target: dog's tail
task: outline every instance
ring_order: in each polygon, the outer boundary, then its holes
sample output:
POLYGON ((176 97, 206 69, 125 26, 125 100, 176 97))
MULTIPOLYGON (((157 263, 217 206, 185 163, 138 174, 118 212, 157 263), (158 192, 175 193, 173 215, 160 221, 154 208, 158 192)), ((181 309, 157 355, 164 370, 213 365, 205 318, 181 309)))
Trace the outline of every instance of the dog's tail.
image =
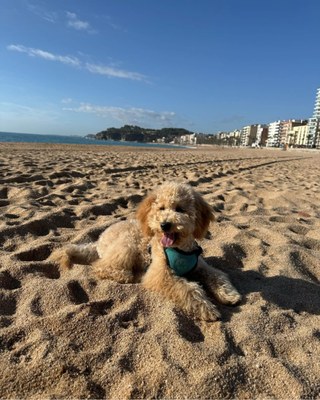
POLYGON ((95 244, 90 244, 76 245, 72 244, 65 248, 58 250, 53 257, 54 261, 58 262, 62 268, 71 269, 74 264, 80 264, 87 265, 92 263, 99 258, 95 244))

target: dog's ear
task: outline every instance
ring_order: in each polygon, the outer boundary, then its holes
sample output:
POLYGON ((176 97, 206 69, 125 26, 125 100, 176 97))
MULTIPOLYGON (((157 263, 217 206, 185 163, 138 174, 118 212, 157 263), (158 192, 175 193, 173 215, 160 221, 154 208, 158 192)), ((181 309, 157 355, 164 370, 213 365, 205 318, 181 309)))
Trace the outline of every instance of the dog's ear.
POLYGON ((157 197, 153 194, 149 194, 139 205, 136 213, 136 217, 140 224, 142 232, 144 236, 148 237, 152 236, 152 233, 150 228, 148 224, 148 215, 154 202, 156 198, 157 197))
POLYGON ((211 206, 205 201, 199 193, 195 192, 194 193, 195 200, 196 216, 195 229, 193 233, 193 234, 196 239, 200 239, 204 237, 207 233, 210 222, 214 220, 214 217, 211 206))

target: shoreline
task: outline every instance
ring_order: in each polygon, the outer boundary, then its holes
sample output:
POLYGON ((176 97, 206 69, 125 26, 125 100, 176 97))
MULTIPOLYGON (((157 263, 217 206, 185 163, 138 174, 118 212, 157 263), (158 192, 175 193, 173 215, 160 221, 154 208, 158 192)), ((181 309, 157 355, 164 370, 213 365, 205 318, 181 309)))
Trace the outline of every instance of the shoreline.
POLYGON ((13 149, 17 150, 24 149, 31 149, 35 150, 40 149, 59 149, 68 151, 72 149, 85 150, 86 148, 100 151, 108 149, 108 150, 123 151, 173 151, 200 151, 223 152, 233 152, 248 153, 252 152, 252 154, 268 151, 276 154, 280 152, 290 154, 291 152, 296 153, 304 153, 306 152, 316 156, 320 154, 319 149, 299 148, 291 148, 285 151, 281 148, 269 147, 264 147, 259 149, 248 147, 237 147, 202 144, 194 146, 168 144, 168 146, 159 144, 150 143, 143 145, 124 145, 111 144, 113 145, 106 144, 94 143, 94 141, 86 143, 58 143, 36 142, 4 142, 0 141, 0 149, 13 149))

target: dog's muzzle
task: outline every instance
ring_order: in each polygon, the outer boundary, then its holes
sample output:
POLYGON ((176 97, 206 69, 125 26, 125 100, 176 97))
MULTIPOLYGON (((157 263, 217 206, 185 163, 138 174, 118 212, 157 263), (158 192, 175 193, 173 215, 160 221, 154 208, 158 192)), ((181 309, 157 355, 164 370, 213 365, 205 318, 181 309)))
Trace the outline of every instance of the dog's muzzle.
POLYGON ((163 233, 161 240, 161 243, 163 247, 170 247, 173 245, 177 238, 176 233, 171 231, 173 224, 170 222, 165 221, 160 224, 161 229, 163 233))

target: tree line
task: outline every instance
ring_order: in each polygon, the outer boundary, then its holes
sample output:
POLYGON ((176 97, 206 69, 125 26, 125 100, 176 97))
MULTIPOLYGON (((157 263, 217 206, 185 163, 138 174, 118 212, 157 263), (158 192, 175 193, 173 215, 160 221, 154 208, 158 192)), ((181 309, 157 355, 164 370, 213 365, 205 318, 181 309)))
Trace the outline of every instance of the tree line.
POLYGON ((127 141, 148 142, 153 142, 162 141, 166 143, 169 143, 184 135, 192 134, 193 133, 183 128, 173 128, 151 129, 142 128, 138 126, 129 125, 125 125, 120 128, 116 128, 112 127, 102 131, 90 136, 96 139, 103 140, 127 141))

